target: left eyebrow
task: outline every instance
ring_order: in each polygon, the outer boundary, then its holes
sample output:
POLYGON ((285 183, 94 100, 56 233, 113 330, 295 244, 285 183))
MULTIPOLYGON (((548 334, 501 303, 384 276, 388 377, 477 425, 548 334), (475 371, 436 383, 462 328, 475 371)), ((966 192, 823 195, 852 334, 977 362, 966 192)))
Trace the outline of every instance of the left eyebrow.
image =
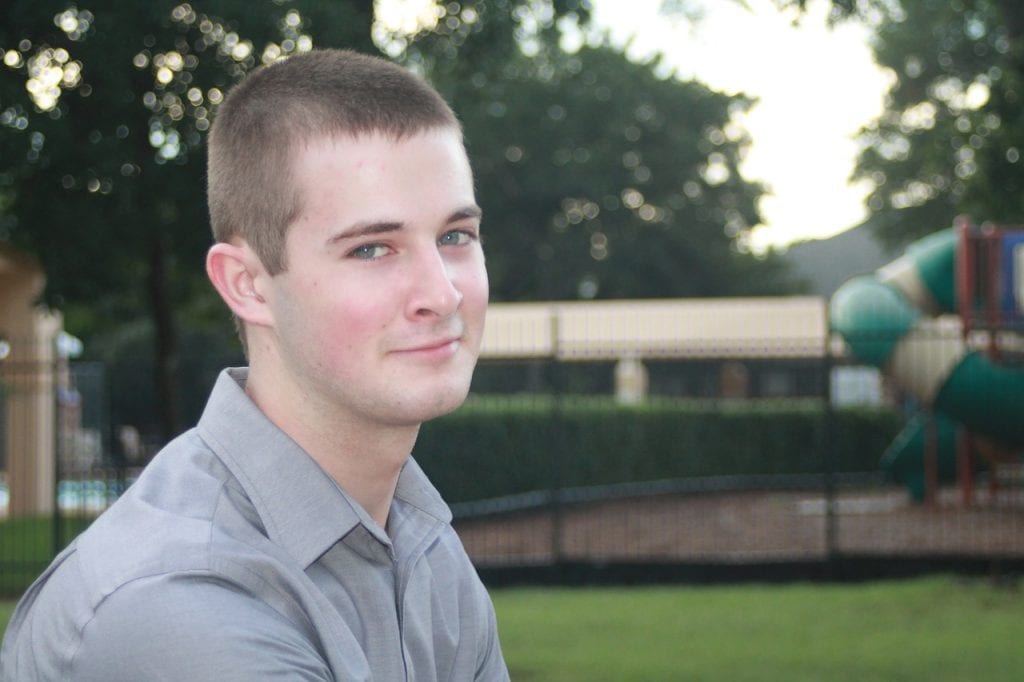
MULTIPOLYGON (((401 231, 405 228, 405 223, 398 221, 383 220, 379 221, 358 222, 330 236, 327 242, 329 246, 347 240, 356 239, 401 231)), ((467 219, 478 219, 482 217, 482 209, 475 205, 470 205, 458 209, 448 216, 444 224, 449 225, 467 219)))
POLYGON ((482 217, 482 209, 478 206, 474 205, 470 205, 457 210, 450 215, 445 224, 450 224, 465 219, 475 218, 478 219, 482 217))

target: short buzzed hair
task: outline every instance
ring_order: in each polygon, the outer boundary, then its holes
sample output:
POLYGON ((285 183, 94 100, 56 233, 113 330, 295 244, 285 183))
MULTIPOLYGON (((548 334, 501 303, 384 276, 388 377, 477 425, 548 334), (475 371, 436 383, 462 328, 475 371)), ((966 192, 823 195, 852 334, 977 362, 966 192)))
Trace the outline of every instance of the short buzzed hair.
POLYGON ((272 276, 286 269, 285 246, 287 227, 301 211, 301 195, 292 181, 292 161, 302 144, 318 137, 380 133, 400 139, 434 128, 461 129, 453 112, 440 95, 419 76, 387 60, 346 50, 314 50, 255 70, 232 89, 219 108, 208 138, 208 201, 214 238, 222 242, 239 236, 249 244, 272 276))

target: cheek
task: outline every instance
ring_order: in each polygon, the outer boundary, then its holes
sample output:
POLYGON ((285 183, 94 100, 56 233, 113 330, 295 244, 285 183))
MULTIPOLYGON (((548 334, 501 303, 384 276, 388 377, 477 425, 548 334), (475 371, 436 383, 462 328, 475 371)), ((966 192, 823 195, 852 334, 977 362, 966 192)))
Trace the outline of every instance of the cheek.
POLYGON ((393 272, 384 268, 374 268, 371 273, 363 272, 361 268, 351 267, 344 273, 334 273, 323 281, 319 291, 314 313, 319 317, 318 325, 323 333, 331 339, 331 346, 352 349, 358 352, 368 345, 387 341, 381 338, 382 330, 388 329, 401 314, 404 295, 405 282, 393 272))
POLYGON ((349 297, 339 300, 325 301, 326 305, 319 311, 320 325, 323 338, 328 339, 333 348, 345 350, 349 353, 357 352, 372 344, 374 340, 387 325, 390 318, 384 306, 372 295, 349 297))
POLYGON ((486 309, 489 297, 489 284, 487 272, 481 256, 479 263, 467 269, 463 276, 460 288, 464 298, 464 307, 476 310, 486 309))

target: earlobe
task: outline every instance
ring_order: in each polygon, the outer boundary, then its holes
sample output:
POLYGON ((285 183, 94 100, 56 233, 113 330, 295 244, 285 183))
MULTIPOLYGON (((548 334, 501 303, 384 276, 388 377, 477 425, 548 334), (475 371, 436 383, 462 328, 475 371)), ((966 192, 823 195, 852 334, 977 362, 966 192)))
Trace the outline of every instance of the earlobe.
POLYGON ((207 254, 206 265, 208 277, 216 290, 237 318, 251 325, 269 326, 272 321, 269 307, 265 299, 259 292, 258 281, 267 275, 258 257, 245 242, 232 243, 220 242, 212 246, 207 254))

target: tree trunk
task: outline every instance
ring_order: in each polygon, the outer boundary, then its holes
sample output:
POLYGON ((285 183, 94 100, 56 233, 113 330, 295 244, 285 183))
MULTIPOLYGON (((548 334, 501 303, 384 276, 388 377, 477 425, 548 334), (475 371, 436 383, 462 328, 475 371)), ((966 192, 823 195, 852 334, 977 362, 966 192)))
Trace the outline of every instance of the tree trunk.
POLYGON ((1000 7, 1005 26, 1012 40, 1016 41, 1024 37, 1024 10, 1019 3, 1019 0, 999 0, 998 5, 1000 7))
POLYGON ((161 443, 165 443, 181 432, 182 426, 178 409, 178 396, 177 375, 178 357, 177 336, 173 312, 168 289, 167 254, 163 230, 158 230, 154 238, 151 249, 148 278, 150 309, 154 325, 155 361, 155 382, 161 443))
POLYGON ((374 17, 374 0, 354 0, 350 3, 357 18, 353 29, 352 34, 359 37, 359 42, 354 42, 350 47, 356 50, 372 54, 377 51, 372 39, 372 32, 374 17))

